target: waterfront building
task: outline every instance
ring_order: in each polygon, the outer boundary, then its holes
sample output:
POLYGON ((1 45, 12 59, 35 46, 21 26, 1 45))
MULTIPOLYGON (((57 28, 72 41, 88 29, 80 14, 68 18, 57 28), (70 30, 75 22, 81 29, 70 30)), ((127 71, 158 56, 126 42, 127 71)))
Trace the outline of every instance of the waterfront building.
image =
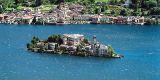
POLYGON ((48 49, 51 50, 55 51, 55 50, 57 43, 50 43, 52 42, 48 43, 48 49))
POLYGON ((95 24, 99 24, 100 23, 100 19, 103 18, 99 15, 96 15, 91 18, 91 23, 95 24))
POLYGON ((120 24, 125 23, 125 18, 121 16, 118 16, 115 23, 116 23, 120 24))
POLYGON ((127 24, 132 24, 132 17, 126 17, 127 19, 127 24))
POLYGON ((91 44, 91 48, 92 52, 91 50, 92 54, 93 55, 97 55, 98 49, 97 49, 99 45, 99 44, 96 39, 96 36, 94 34, 91 44))
POLYGON ((100 23, 110 23, 110 20, 108 16, 102 16, 100 19, 100 23))
POLYGON ((75 15, 74 17, 73 15, 73 19, 76 23, 77 22, 81 24, 86 23, 90 23, 91 21, 91 19, 92 15, 75 15))
POLYGON ((102 44, 100 44, 98 50, 98 55, 101 56, 108 55, 107 52, 108 54, 107 49, 108 51, 108 46, 106 46, 102 44))
POLYGON ((23 22, 23 23, 27 24, 31 24, 34 17, 35 16, 31 16, 27 15, 29 16, 23 16, 22 20, 23 22))
POLYGON ((135 17, 133 22, 136 24, 141 24, 142 26, 145 22, 144 21, 144 17, 135 17))
POLYGON ((108 51, 107 53, 108 49, 108 46, 101 44, 96 40, 96 36, 94 34, 93 39, 91 43, 91 49, 90 49, 92 53, 91 55, 95 55, 100 56, 108 55, 108 51))

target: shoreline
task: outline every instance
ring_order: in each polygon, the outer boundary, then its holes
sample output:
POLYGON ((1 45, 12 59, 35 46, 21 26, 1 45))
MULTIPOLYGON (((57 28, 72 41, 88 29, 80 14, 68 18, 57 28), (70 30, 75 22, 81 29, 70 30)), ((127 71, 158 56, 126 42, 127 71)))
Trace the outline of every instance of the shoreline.
POLYGON ((96 24, 91 23, 77 24, 64 24, 66 23, 62 24, 55 24, 57 23, 51 24, 23 24, 9 23, 0 23, 0 24, 9 25, 44 25, 44 26, 48 25, 52 26, 53 25, 90 25, 88 24, 93 25, 142 25, 140 26, 149 25, 160 25, 160 24, 141 24, 143 25, 139 24, 127 24, 123 23, 125 24, 117 23, 112 23, 114 24, 110 23, 94 23, 96 24))

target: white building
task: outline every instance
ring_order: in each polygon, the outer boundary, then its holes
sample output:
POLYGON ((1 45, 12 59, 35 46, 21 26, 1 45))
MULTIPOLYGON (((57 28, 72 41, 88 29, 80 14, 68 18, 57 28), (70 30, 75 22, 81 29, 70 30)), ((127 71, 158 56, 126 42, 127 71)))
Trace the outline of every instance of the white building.
POLYGON ((131 0, 126 0, 124 6, 129 7, 130 4, 132 4, 131 0))
POLYGON ((107 55, 108 46, 107 46, 100 44, 98 51, 98 55, 100 56, 107 55))
POLYGON ((78 34, 63 34, 63 41, 65 45, 79 45, 81 41, 85 40, 84 39, 84 35, 78 34))
POLYGON ((51 50, 55 50, 55 48, 57 44, 58 43, 48 43, 48 49, 51 50))

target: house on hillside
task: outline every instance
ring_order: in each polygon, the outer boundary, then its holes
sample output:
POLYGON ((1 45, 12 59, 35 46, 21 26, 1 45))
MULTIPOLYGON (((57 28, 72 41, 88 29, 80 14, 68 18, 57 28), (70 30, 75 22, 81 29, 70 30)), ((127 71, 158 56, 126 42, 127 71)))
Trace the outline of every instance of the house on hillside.
POLYGON ((22 19, 23 23, 27 24, 31 24, 34 17, 35 16, 25 15, 27 16, 23 16, 22 19))
POLYGON ((125 3, 124 5, 123 3, 123 6, 127 7, 131 6, 129 5, 132 4, 131 0, 126 0, 125 3))

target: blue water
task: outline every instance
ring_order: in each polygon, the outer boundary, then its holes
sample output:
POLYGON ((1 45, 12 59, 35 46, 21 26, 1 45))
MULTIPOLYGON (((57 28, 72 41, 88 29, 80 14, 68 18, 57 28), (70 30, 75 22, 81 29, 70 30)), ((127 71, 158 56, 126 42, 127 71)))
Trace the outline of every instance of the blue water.
POLYGON ((160 74, 160 26, 156 25, 152 26, 124 25, 67 25, 43 26, 39 25, 35 26, 31 25, 8 25, 0 24, 0 80, 159 80, 160 74), (61 55, 41 54, 31 53, 26 50, 26 43, 30 42, 30 41, 33 36, 37 36, 43 39, 47 38, 50 34, 63 34, 65 33, 78 33, 86 35, 86 38, 90 38, 94 35, 97 35, 97 39, 102 43, 112 45, 118 53, 123 54, 125 57, 121 59, 111 59, 91 57, 81 57, 61 55))

